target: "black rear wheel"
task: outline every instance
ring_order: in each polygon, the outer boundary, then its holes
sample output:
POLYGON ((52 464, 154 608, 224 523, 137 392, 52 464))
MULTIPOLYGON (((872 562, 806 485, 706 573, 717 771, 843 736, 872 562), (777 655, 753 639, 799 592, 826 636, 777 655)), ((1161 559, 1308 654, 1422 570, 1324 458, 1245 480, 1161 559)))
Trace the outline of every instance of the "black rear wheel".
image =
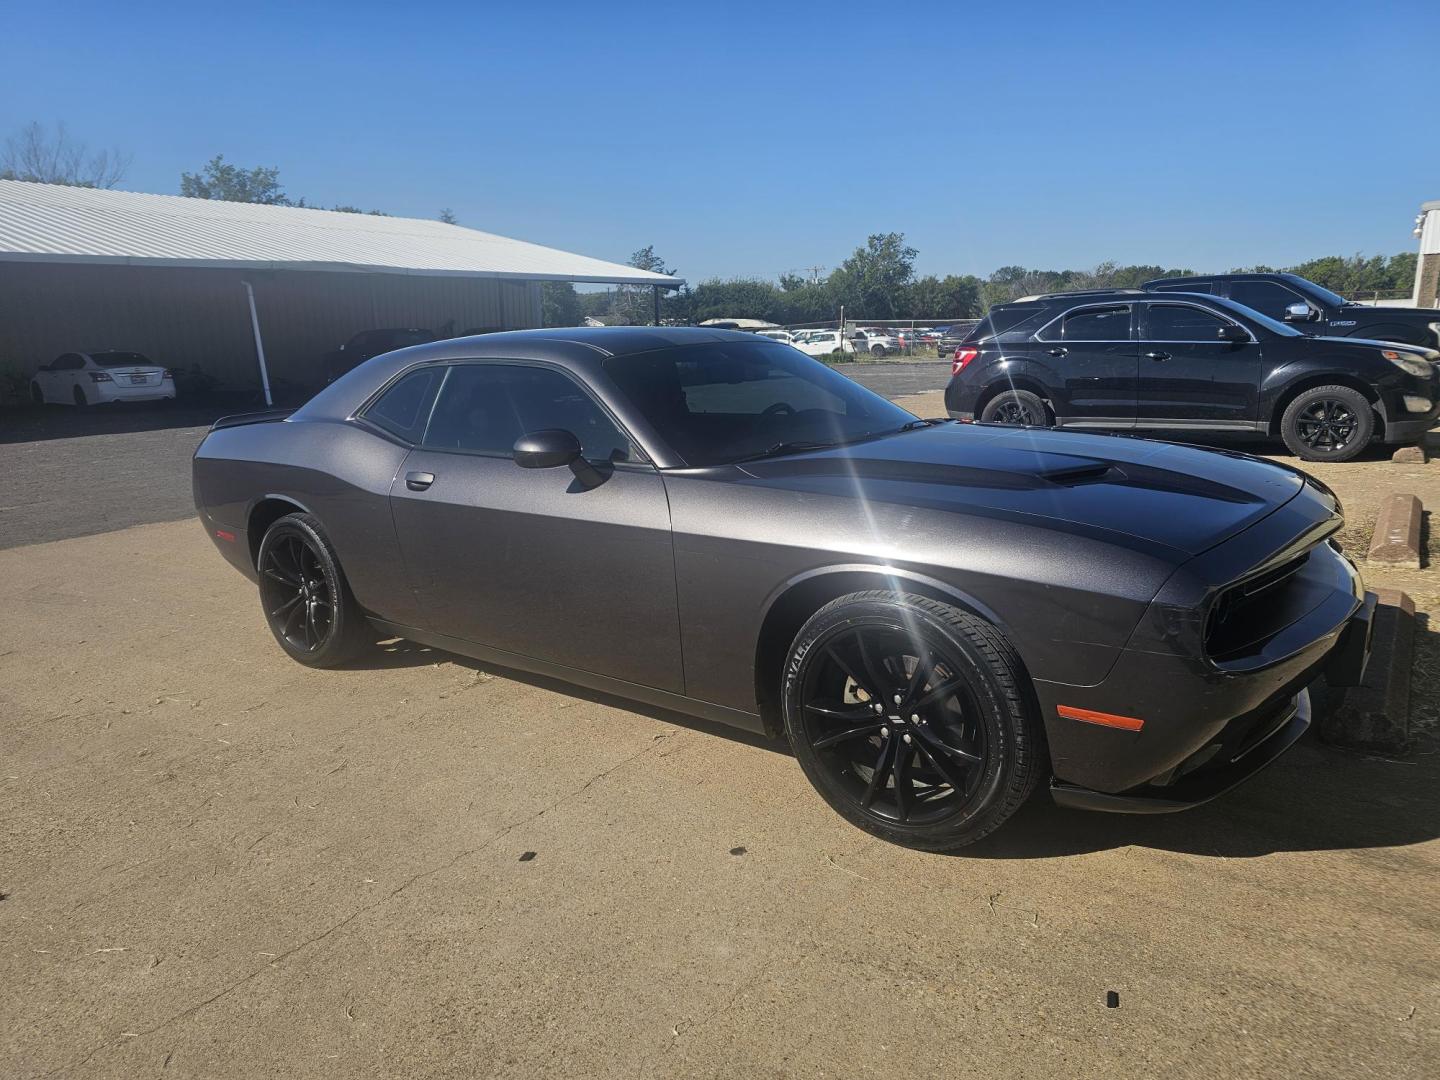
POLYGON ((1035 394, 1022 390, 1011 390, 1000 393, 985 405, 979 418, 980 422, 1029 427, 1043 427, 1049 424, 1049 416, 1045 402, 1035 394))
POLYGON ((847 595, 825 606, 802 628, 787 663, 784 699, 787 735, 808 778, 831 806, 857 826, 892 842, 929 850, 952 850, 974 842, 1003 823, 1028 796, 1044 767, 1043 740, 1026 692, 1019 659, 993 626, 967 613, 921 596, 873 592, 847 595))
POLYGON ((1334 385, 1313 388, 1302 392, 1287 407, 1281 420, 1281 434, 1288 448, 1305 461, 1348 461, 1362 453, 1374 434, 1374 411, 1364 396, 1352 387, 1334 385))
POLYGON ((32 382, 30 388, 31 398, 34 405, 41 406, 45 405, 45 400, 43 392, 40 386, 37 382, 32 382))
POLYGON ((333 549, 314 517, 299 512, 281 518, 269 527, 261 543, 257 561, 260 597, 266 620, 279 645, 295 660, 312 667, 333 667, 350 659, 373 638, 344 577, 333 549))
POLYGON ((74 387, 72 396, 74 403, 77 407, 86 407, 89 403, 84 391, 78 386, 74 387))

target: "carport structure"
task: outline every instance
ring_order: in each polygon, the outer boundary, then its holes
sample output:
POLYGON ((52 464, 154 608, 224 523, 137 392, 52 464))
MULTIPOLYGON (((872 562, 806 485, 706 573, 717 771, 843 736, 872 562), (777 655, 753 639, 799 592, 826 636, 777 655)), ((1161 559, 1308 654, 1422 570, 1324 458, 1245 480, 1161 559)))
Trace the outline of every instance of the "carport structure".
POLYGON ((227 387, 260 387, 269 402, 272 378, 304 386, 320 381, 322 357, 360 331, 388 327, 425 327, 443 336, 473 328, 516 329, 541 326, 541 282, 560 281, 647 286, 659 292, 681 286, 681 279, 437 221, 0 180, 0 357, 27 372, 65 352, 113 348, 139 351, 172 368, 193 369, 227 387))

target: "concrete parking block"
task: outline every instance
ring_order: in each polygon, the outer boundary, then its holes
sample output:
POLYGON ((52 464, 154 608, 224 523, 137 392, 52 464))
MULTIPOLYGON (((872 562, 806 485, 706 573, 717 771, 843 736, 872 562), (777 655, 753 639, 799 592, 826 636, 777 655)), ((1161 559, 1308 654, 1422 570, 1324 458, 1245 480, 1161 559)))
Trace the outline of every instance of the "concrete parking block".
POLYGON ((1396 493, 1381 505, 1368 553, 1368 560, 1398 567, 1417 569, 1421 567, 1421 526, 1423 510, 1420 500, 1415 495, 1396 493))
POLYGON ((1376 609, 1371 658, 1362 685, 1336 693, 1337 700, 1321 719, 1320 734, 1326 742, 1353 749, 1394 753, 1405 752, 1410 742, 1408 717, 1415 634, 1415 607, 1409 595, 1397 589, 1376 589, 1379 601, 1376 609))

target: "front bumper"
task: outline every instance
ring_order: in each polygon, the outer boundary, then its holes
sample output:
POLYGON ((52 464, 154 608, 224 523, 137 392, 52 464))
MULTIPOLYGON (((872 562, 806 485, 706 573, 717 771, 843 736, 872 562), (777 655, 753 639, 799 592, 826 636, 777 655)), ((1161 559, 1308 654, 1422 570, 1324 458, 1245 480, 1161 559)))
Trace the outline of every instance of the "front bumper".
POLYGON ((1231 753, 1217 752, 1201 766, 1165 784, 1151 784, 1123 793, 1105 793, 1058 781, 1052 782, 1051 793, 1054 800, 1061 807, 1107 812, 1153 814, 1183 811, 1212 800, 1237 786, 1271 763, 1299 740, 1310 726, 1312 713, 1308 690, 1301 690, 1276 715, 1239 742, 1231 753))

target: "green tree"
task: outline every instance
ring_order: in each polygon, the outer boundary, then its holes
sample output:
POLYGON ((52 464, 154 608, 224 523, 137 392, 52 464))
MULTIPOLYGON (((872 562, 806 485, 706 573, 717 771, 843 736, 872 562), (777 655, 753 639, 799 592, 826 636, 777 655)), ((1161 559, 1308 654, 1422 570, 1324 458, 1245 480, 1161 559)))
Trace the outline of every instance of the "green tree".
POLYGON ((180 195, 206 199, 273 205, 303 205, 303 199, 297 204, 287 197, 280 185, 278 167, 256 167, 248 170, 226 163, 222 155, 217 154, 199 174, 186 172, 181 176, 180 195))
POLYGON ((845 305, 847 315, 871 319, 887 319, 896 317, 905 309, 907 292, 914 276, 913 264, 918 252, 905 244, 904 234, 893 233, 869 235, 865 246, 856 249, 829 278, 829 285, 837 302, 845 305))
POLYGON ((113 188, 123 179, 131 160, 130 155, 114 149, 91 152, 86 143, 71 140, 63 124, 58 124, 52 135, 40 123, 32 121, 7 139, 0 154, 0 179, 5 179, 93 188, 113 188))
POLYGON ((442 209, 439 215, 438 220, 443 223, 454 225, 459 223, 458 219, 451 209, 447 207, 442 209))
MULTIPOLYGON (((620 286, 614 293, 614 313, 624 317, 631 325, 642 325, 652 322, 654 315, 654 304, 651 286, 635 285, 631 286, 620 286)), ((662 258, 656 254, 652 244, 634 252, 628 261, 628 265, 643 270, 671 276, 676 272, 667 266, 662 258)), ((662 320, 665 316, 665 299, 662 294, 662 320)))
POLYGON ((917 319, 948 319, 977 317, 981 310, 980 293, 982 282, 972 275, 947 275, 943 280, 933 275, 917 278, 910 286, 906 314, 917 319))
POLYGON ((548 327, 571 326, 579 325, 583 321, 584 315, 580 299, 572 283, 565 281, 544 281, 542 285, 542 325, 548 327))

